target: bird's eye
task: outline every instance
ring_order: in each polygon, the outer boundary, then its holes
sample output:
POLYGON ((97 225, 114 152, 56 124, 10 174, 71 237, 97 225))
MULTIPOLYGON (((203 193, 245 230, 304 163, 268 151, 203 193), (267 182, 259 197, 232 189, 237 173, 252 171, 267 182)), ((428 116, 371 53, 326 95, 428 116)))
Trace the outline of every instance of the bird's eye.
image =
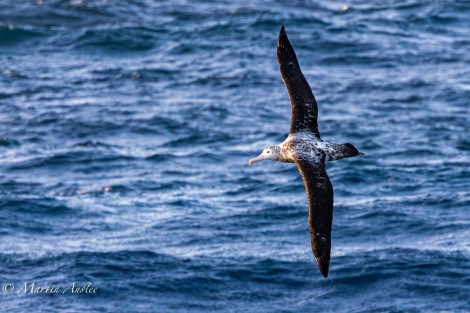
POLYGON ((270 151, 267 151, 267 153, 270 153, 270 151))

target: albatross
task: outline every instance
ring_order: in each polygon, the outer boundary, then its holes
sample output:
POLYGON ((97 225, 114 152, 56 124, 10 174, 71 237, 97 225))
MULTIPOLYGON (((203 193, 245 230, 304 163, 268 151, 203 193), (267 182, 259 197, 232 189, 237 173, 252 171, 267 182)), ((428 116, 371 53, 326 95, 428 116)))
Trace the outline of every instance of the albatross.
POLYGON ((327 278, 329 269, 331 245, 331 237, 333 214, 333 188, 325 168, 325 162, 365 154, 360 152, 351 143, 337 144, 322 140, 318 128, 318 107, 310 86, 302 73, 294 50, 287 36, 283 25, 278 38, 277 55, 281 75, 289 95, 292 113, 289 135, 283 143, 265 148, 259 156, 249 161, 250 165, 265 160, 271 160, 296 164, 302 177, 306 191, 309 207, 308 221, 311 238, 311 247, 319 269, 322 275, 327 278))

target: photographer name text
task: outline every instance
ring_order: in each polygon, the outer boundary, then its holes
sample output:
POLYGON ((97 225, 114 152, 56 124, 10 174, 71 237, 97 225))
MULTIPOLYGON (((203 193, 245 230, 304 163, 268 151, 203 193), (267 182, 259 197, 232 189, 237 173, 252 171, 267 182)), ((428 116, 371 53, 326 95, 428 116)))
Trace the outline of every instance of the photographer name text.
POLYGON ((44 284, 38 284, 35 282, 24 282, 24 283, 15 285, 15 284, 10 282, 3 284, 2 289, 3 293, 31 294, 98 294, 98 287, 94 286, 91 282, 83 283, 79 283, 73 282, 66 284, 58 284, 54 283, 44 284))

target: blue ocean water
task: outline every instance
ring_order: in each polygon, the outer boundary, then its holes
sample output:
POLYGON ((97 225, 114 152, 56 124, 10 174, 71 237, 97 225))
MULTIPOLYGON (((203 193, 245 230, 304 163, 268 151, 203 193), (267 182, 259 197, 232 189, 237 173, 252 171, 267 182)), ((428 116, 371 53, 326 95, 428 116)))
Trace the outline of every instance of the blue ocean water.
POLYGON ((0 3, 0 308, 5 312, 470 312, 470 1, 392 1, 170 1, 32 0, 0 3), (276 60, 277 35, 283 23, 319 104, 319 128, 324 140, 352 143, 367 155, 328 163, 327 168, 335 193, 332 253, 329 278, 323 279, 310 250, 306 194, 296 165, 266 161, 250 167, 247 160, 258 155, 265 146, 282 142, 289 131, 290 105, 276 60))

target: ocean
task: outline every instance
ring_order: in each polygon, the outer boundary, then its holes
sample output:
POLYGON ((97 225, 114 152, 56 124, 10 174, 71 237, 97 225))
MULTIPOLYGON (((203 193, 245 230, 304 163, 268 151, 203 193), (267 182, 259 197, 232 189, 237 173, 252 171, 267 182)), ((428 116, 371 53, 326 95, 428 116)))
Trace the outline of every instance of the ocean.
POLYGON ((423 0, 379 1, 352 0, 348 1, 211 1, 7 0, 0 3, 0 312, 13 312, 470 312, 470 1, 427 1, 423 0), (350 142, 366 155, 327 163, 327 170, 335 192, 331 261, 328 279, 322 278, 310 248, 307 196, 296 165, 268 161, 249 166, 248 160, 257 156, 265 146, 281 143, 289 132, 291 114, 288 94, 280 76, 276 55, 277 37, 283 24, 319 105, 319 130, 324 140, 340 143, 350 142))

